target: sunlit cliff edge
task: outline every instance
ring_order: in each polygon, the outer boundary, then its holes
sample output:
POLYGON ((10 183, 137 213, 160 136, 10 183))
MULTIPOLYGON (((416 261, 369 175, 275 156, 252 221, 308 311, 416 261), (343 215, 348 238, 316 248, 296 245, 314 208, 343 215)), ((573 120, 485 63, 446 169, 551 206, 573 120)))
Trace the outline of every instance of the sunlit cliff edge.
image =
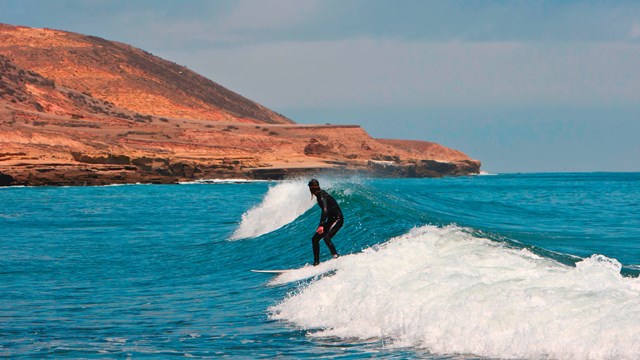
POLYGON ((478 174, 481 163, 458 151, 430 142, 371 138, 359 125, 300 125, 283 116, 185 68, 128 45, 91 36, 50 29, 39 29, 0 24, 0 185, 93 185, 142 182, 159 183, 221 178, 276 179, 325 171, 399 177, 430 177, 478 174))

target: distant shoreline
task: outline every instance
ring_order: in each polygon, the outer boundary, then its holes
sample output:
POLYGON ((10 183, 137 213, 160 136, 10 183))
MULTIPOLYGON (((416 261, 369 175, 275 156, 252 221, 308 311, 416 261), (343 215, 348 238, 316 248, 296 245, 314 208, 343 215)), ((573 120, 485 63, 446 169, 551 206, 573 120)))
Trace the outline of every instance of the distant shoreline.
POLYGON ((0 167, 0 186, 99 186, 137 184, 170 184, 208 182, 239 182, 279 180, 319 174, 330 174, 335 176, 358 175, 373 177, 402 178, 429 178, 480 175, 473 171, 473 164, 452 165, 448 163, 431 162, 420 164, 406 165, 371 162, 364 166, 354 166, 350 164, 344 164, 329 166, 300 166, 251 168, 217 174, 213 176, 205 174, 195 177, 141 171, 137 167, 129 165, 59 166, 52 166, 4 167, 0 167), (470 171, 463 166, 470 166, 470 171))

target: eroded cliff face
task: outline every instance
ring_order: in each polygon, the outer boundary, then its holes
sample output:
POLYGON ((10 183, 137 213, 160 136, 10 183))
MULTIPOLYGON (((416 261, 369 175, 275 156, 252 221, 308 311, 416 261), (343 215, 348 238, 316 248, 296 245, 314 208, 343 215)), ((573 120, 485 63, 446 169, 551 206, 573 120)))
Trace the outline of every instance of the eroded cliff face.
POLYGON ((165 183, 212 178, 281 178, 322 171, 357 172, 382 176, 441 176, 479 173, 480 163, 459 152, 437 144, 417 141, 372 139, 360 126, 316 125, 297 125, 287 118, 228 90, 186 69, 126 45, 67 32, 0 25, 0 185, 85 185, 143 182, 165 183))

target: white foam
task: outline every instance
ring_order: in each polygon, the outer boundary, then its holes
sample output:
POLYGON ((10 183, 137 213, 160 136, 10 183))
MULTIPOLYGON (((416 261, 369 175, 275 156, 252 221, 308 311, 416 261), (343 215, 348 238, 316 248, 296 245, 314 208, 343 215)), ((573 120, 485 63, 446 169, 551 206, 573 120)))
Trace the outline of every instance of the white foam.
POLYGON ((235 179, 198 179, 198 180, 178 182, 178 184, 184 185, 201 184, 229 184, 252 183, 269 182, 273 181, 271 180, 244 179, 239 178, 235 179))
POLYGON ((269 189, 261 203, 247 211, 242 215, 242 219, 240 225, 232 235, 231 240, 255 237, 274 231, 293 221, 312 207, 315 203, 309 192, 307 185, 307 180, 291 180, 279 183, 269 189))
POLYGON ((335 272, 299 289, 270 310, 274 319, 286 320, 304 329, 313 329, 310 335, 365 339, 376 338, 392 339, 394 346, 408 346, 426 349, 437 354, 467 354, 503 358, 637 359, 640 352, 640 278, 622 278, 618 261, 597 255, 579 262, 575 268, 536 255, 527 250, 512 249, 491 241, 473 236, 463 229, 454 226, 442 228, 425 226, 393 239, 382 246, 339 259, 335 272))
POLYGON ((269 282, 270 285, 279 285, 304 280, 313 277, 319 276, 337 269, 339 265, 344 259, 342 256, 341 258, 329 260, 321 263, 317 266, 307 265, 297 269, 293 269, 280 274, 269 282))

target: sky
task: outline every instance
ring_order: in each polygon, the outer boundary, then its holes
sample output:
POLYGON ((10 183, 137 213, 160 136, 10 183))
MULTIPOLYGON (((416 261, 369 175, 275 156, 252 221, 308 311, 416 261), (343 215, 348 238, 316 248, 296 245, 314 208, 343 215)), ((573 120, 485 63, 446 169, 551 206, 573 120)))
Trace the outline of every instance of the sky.
POLYGON ((296 0, 135 0, 0 0, 0 23, 60 29, 127 43, 189 68, 234 91, 303 124, 359 124, 373 137, 432 141, 461 151, 482 162, 483 171, 492 173, 549 172, 640 171, 640 1, 558 1, 296 0))

